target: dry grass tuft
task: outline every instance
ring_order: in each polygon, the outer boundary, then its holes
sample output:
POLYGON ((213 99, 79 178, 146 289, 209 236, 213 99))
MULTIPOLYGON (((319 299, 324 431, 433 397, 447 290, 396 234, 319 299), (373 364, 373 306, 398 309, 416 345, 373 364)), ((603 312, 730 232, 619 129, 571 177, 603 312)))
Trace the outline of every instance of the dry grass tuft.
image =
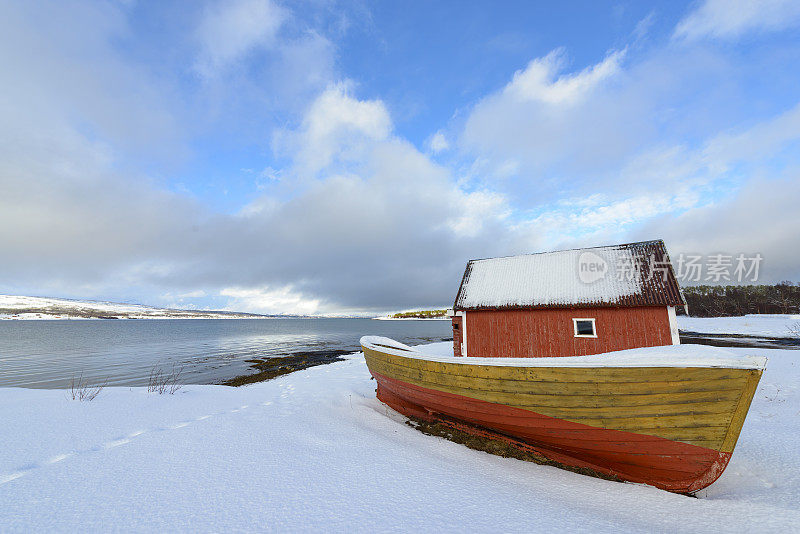
POLYGON ((793 337, 800 338, 800 322, 795 322, 787 327, 789 334, 793 337))
POLYGON ((107 380, 101 385, 97 385, 93 386, 83 379, 83 374, 81 373, 77 379, 73 375, 70 385, 69 394, 72 400, 85 401, 90 401, 97 397, 107 384, 107 380))
POLYGON ((183 387, 179 382, 181 375, 183 371, 183 367, 177 368, 174 364, 171 373, 164 373, 160 367, 154 366, 151 371, 148 384, 147 392, 162 394, 173 394, 183 387))

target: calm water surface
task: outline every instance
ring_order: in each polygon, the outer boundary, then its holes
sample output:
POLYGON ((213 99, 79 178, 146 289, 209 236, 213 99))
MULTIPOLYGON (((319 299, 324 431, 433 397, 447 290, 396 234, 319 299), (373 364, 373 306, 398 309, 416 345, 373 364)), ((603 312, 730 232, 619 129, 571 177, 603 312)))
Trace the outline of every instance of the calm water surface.
POLYGON ((358 341, 362 335, 383 335, 411 345, 442 340, 453 336, 449 321, 380 321, 368 319, 308 319, 212 320, 181 320, 0 321, 0 386, 15 386, 37 388, 67 388, 72 378, 82 373, 85 379, 116 386, 145 386, 154 365, 171 372, 173 365, 183 368, 181 382, 195 384, 211 384, 249 372, 247 359, 279 356, 315 350, 344 349, 359 350, 358 341))

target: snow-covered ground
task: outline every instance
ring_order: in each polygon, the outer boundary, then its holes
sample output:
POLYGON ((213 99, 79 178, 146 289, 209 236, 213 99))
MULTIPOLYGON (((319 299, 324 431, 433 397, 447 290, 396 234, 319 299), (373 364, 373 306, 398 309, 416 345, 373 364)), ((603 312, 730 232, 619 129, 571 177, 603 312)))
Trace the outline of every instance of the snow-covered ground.
POLYGON ((0 295, 0 320, 31 320, 108 318, 127 319, 159 319, 180 318, 184 319, 203 318, 223 319, 234 318, 254 318, 259 316, 252 314, 245 314, 222 312, 213 312, 198 310, 184 310, 168 309, 132 304, 92 301, 83 301, 64 299, 6 295, 0 295))
MULTIPOLYGON (((475 451, 437 437, 427 436, 405 425, 403 418, 377 401, 362 355, 354 355, 342 362, 313 368, 247 387, 186 386, 174 395, 157 395, 140 388, 107 388, 92 402, 69 401, 64 391, 0 388, 0 523, 2 531, 231 530, 376 532, 380 531, 523 531, 560 530, 599 532, 637 531, 784 532, 800 530, 800 360, 796 351, 756 349, 724 349, 731 353, 768 356, 769 362, 730 465, 720 479, 694 499, 639 485, 617 483, 475 451)), ((427 353, 450 354, 451 342, 426 346, 427 353)))
POLYGON ((756 314, 737 317, 720 317, 704 318, 681 316, 677 317, 679 329, 688 331, 718 334, 736 334, 773 337, 788 337, 792 335, 790 329, 800 327, 800 315, 784 314, 756 314))

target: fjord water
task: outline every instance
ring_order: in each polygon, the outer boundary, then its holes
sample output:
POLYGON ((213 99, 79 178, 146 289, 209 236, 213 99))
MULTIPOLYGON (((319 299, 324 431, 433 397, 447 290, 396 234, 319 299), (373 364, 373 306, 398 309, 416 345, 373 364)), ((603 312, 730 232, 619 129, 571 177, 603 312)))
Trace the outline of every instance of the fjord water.
POLYGON ((411 345, 444 340, 453 334, 448 320, 381 321, 368 319, 323 319, 282 318, 278 319, 106 320, 0 321, 0 385, 36 388, 67 388, 73 377, 81 376, 91 383, 105 383, 110 386, 146 386, 152 369, 156 367, 168 372, 182 367, 181 382, 192 384, 213 384, 249 372, 248 359, 285 356, 305 352, 329 350, 361 350, 358 343, 361 335, 383 335, 411 345))

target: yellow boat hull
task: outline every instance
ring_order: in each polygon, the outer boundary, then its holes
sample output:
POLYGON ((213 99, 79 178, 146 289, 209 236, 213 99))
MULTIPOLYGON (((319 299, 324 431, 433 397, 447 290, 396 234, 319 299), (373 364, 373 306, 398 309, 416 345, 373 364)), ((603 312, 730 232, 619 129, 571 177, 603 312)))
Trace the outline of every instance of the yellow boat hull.
POLYGON ((756 363, 749 367, 649 365, 542 365, 534 360, 476 364, 473 358, 429 358, 395 342, 375 343, 382 338, 363 338, 362 346, 369 370, 378 382, 378 398, 401 413, 426 419, 449 418, 525 442, 550 459, 570 467, 586 468, 625 480, 649 484, 671 491, 690 493, 707 486, 719 477, 731 457, 764 367, 756 363))

